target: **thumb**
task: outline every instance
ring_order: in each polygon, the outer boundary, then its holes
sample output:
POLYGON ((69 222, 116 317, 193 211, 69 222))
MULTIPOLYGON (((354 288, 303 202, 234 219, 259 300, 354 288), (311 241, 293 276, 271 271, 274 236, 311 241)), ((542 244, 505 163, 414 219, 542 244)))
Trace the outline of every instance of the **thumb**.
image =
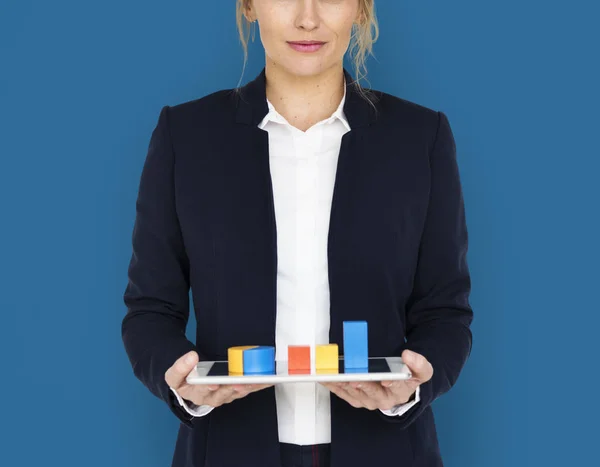
POLYGON ((422 382, 428 381, 433 375, 433 368, 430 362, 422 355, 406 348, 402 353, 401 357, 404 363, 408 366, 412 373, 414 379, 418 379, 422 382))
POLYGON ((177 389, 184 383, 187 376, 193 369, 195 367, 199 360, 198 354, 194 351, 190 351, 179 358, 175 362, 165 373, 165 380, 170 387, 177 389))

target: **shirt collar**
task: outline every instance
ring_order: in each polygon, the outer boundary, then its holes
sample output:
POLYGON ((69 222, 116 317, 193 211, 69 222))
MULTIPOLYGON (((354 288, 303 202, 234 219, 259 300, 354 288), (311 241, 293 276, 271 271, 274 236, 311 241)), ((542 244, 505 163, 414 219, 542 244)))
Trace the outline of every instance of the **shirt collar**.
MULTIPOLYGON (((348 121, 343 110, 346 98, 346 81, 344 78, 344 93, 340 103, 337 108, 330 117, 318 123, 320 124, 324 124, 336 119, 339 119, 344 125, 349 132, 351 129, 348 121)), ((266 99, 268 107, 268 112, 260 123, 259 128, 263 129, 269 121, 271 121, 283 124, 289 125, 289 122, 278 112, 270 101, 266 99)))

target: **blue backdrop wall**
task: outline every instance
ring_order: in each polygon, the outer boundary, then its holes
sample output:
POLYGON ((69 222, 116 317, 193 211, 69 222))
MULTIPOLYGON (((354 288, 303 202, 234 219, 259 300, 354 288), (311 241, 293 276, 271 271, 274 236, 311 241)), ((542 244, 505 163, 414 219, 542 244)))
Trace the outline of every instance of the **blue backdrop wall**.
MULTIPOLYGON (((121 343, 120 328, 138 181, 151 133, 162 105, 176 104, 237 83, 242 71, 242 55, 234 25, 234 0, 105 0, 100 2, 23 0, 0 0, 0 153, 2 352, 0 466, 169 466, 178 424, 174 416, 134 378, 121 343)), ((597 2, 516 0, 489 3, 476 0, 377 0, 382 35, 369 64, 371 86, 447 113, 455 134, 467 208, 475 317, 473 353, 454 389, 434 403, 442 452, 448 467, 590 465, 597 437, 598 403, 593 356, 597 356, 599 228, 599 91, 597 2)), ((257 75, 264 63, 262 48, 254 43, 243 82, 257 75)))

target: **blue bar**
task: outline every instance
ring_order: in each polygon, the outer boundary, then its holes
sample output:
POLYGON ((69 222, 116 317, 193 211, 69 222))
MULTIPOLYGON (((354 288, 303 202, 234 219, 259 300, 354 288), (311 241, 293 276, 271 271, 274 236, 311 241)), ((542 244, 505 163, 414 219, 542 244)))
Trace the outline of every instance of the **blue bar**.
POLYGON ((251 349, 243 350, 243 367, 244 375, 275 374, 275 347, 271 346, 260 346, 251 349))
POLYGON ((343 328, 344 350, 344 369, 368 368, 368 327, 366 321, 343 321, 343 328))

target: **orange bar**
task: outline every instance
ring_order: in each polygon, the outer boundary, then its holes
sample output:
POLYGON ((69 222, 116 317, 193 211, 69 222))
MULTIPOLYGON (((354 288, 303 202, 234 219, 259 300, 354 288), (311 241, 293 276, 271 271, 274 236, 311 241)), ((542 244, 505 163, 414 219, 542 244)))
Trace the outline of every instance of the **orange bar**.
POLYGON ((290 345, 288 347, 288 372, 291 374, 303 374, 310 373, 311 362, 310 357, 310 346, 290 345))

